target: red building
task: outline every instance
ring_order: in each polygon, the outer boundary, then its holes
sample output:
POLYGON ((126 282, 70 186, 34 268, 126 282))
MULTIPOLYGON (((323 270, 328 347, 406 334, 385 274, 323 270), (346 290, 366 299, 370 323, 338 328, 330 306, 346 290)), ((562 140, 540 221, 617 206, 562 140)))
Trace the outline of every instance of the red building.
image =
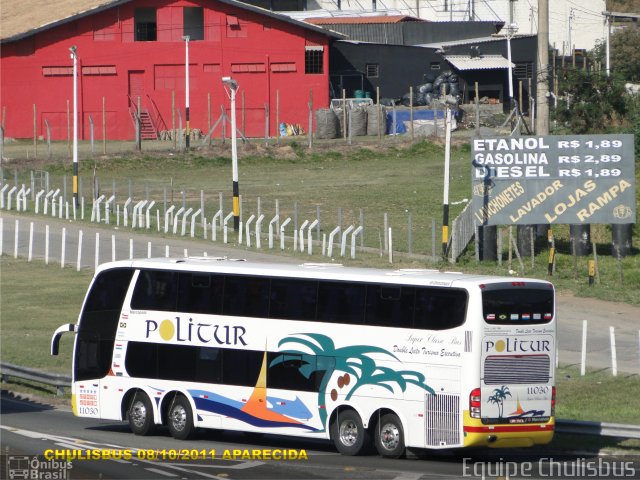
MULTIPOLYGON (((69 48, 76 47, 78 62, 78 87, 79 139, 90 139, 90 117, 94 125, 94 138, 102 139, 104 114, 107 139, 132 139, 136 136, 133 115, 139 102, 145 121, 159 131, 172 129, 172 107, 175 98, 175 126, 178 127, 178 108, 185 126, 185 85, 186 43, 184 37, 189 36, 189 75, 190 125, 205 132, 221 116, 221 105, 229 114, 230 102, 221 79, 226 75, 237 81, 237 124, 251 138, 265 135, 265 106, 269 107, 269 135, 277 135, 276 110, 280 122, 307 124, 309 95, 312 90, 314 108, 326 107, 329 102, 329 42, 338 34, 256 7, 232 0, 140 0, 122 1, 78 0, 74 12, 57 11, 56 2, 27 1, 3 3, 0 94, 6 138, 33 138, 35 125, 38 137, 46 137, 46 122, 54 140, 66 139, 73 109, 73 62, 69 48), (30 2, 36 14, 47 18, 20 20, 21 15, 28 15, 30 2), (29 26, 28 21, 43 23, 29 26)), ((222 134, 219 126, 214 136, 222 134)))

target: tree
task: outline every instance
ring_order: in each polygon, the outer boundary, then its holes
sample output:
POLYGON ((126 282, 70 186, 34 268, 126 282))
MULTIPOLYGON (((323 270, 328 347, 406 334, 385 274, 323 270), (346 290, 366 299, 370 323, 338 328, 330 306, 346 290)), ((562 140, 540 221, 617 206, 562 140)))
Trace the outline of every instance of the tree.
MULTIPOLYGON (((628 26, 613 33, 610 38, 610 53, 611 73, 616 74, 627 82, 636 82, 640 81, 640 50, 637 45, 640 45, 640 28, 636 26, 628 26)), ((599 41, 589 56, 603 65, 606 65, 606 45, 605 41, 599 41)))
POLYGON ((560 93, 563 98, 554 113, 556 119, 564 124, 572 132, 577 134, 600 133, 620 125, 626 112, 624 80, 615 74, 608 78, 603 71, 595 72, 589 72, 579 69, 567 69, 560 73, 560 93))

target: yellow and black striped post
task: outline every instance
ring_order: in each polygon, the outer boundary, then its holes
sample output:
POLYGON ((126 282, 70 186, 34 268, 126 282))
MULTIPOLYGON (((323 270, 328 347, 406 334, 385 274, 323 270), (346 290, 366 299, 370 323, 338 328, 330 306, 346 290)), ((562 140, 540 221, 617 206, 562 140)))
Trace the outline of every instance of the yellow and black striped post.
POLYGON ((443 214, 442 237, 442 254, 444 259, 446 260, 449 235, 449 200, 450 152, 451 126, 451 109, 447 106, 445 109, 445 156, 444 175, 443 214))
POLYGON ((553 231, 550 227, 547 233, 548 249, 549 247, 548 263, 548 275, 553 275, 553 268, 555 260, 555 245, 553 231))
POLYGON ((589 286, 593 286, 595 277, 595 260, 589 260, 588 263, 588 270, 589 286))
POLYGON ((233 181, 233 220, 234 230, 236 233, 239 229, 239 184, 236 178, 233 181))
POLYGON ((78 91, 77 74, 78 68, 77 47, 75 46, 70 47, 71 57, 73 61, 73 152, 72 156, 73 164, 73 200, 75 208, 78 208, 79 204, 78 199, 78 91))
POLYGON ((223 77, 222 80, 224 85, 228 86, 230 90, 231 112, 231 140, 232 154, 233 206, 233 217, 234 231, 238 232, 239 229, 240 217, 238 169, 237 146, 236 108, 236 95, 238 87, 238 82, 230 77, 223 77))
POLYGON ((189 100, 190 96, 189 79, 189 44, 190 36, 187 35, 182 38, 185 40, 185 119, 186 123, 185 136, 185 147, 187 151, 190 149, 190 104, 189 100))

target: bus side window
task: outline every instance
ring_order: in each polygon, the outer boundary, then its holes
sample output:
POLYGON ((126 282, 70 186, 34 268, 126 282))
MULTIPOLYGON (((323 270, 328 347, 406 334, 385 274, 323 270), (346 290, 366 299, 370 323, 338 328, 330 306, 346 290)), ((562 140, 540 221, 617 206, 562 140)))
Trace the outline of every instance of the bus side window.
POLYGON ((374 326, 384 326, 400 328, 411 328, 413 322, 414 302, 414 288, 406 286, 389 286, 374 284, 367 285, 366 310, 366 324, 374 326))
POLYGON ((224 280, 224 276, 199 273, 181 273, 179 278, 178 311, 190 313, 215 314, 220 314, 222 311, 222 305, 224 280))
POLYGON ((273 279, 271 285, 271 295, 269 313, 269 318, 278 318, 296 320, 306 320, 311 321, 315 320, 317 299, 317 282, 313 281, 297 279, 273 279))
POLYGON ((246 316, 251 316, 261 318, 267 318, 269 306, 269 291, 270 281, 268 278, 252 277, 227 276, 225 280, 224 298, 223 311, 225 315, 246 316))
POLYGON ((131 308, 138 310, 146 310, 175 311, 177 307, 177 290, 178 274, 174 272, 154 270, 146 270, 140 272, 133 294, 131 302, 131 308))
POLYGON ((465 316, 467 297, 465 292, 461 290, 447 290, 431 288, 418 288, 416 296, 415 321, 414 328, 436 330, 443 330, 457 327, 463 324, 465 320, 465 316))
POLYGON ((320 282, 318 293, 318 309, 317 320, 336 323, 358 324, 363 324, 364 320, 365 304, 365 290, 366 286, 363 284, 351 284, 344 282, 320 282))
POLYGON ((223 378, 222 373, 222 366, 223 368, 221 349, 213 347, 196 347, 199 349, 196 364, 196 377, 194 381, 212 383, 221 383, 223 378))

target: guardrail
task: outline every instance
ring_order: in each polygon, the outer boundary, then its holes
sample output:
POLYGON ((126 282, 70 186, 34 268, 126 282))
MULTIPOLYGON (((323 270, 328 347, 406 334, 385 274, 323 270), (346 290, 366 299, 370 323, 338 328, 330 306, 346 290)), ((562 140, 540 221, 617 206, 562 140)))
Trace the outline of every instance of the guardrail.
POLYGON ((570 433, 584 435, 603 436, 612 437, 640 439, 640 426, 636 425, 630 425, 609 423, 585 421, 565 420, 560 419, 556 421, 556 426, 555 430, 560 433, 570 433))
POLYGON ((56 389, 56 395, 61 396, 64 394, 64 388, 71 388, 71 377, 66 375, 54 374, 31 368, 0 362, 0 376, 3 382, 5 381, 6 377, 13 377, 42 384, 55 387, 56 389))

